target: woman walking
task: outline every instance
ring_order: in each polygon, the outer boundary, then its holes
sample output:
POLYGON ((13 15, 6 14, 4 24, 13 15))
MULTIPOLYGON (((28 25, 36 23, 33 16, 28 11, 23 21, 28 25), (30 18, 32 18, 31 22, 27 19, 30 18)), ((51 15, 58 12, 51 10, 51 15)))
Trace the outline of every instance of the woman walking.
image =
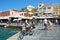
POLYGON ((48 28, 48 26, 47 19, 44 19, 44 30, 47 30, 48 28))

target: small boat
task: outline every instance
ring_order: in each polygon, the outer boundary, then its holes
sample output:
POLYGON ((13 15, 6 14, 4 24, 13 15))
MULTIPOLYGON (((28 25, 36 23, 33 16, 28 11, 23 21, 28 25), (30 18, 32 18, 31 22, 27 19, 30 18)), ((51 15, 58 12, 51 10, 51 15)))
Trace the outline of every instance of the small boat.
POLYGON ((8 26, 3 26, 6 28, 8 26))

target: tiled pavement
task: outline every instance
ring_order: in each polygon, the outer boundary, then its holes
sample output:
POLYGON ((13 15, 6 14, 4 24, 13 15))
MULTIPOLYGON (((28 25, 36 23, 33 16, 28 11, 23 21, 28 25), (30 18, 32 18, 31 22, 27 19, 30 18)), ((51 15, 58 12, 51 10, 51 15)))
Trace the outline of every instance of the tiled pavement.
POLYGON ((24 36, 25 37, 21 40, 60 40, 60 27, 59 26, 57 27, 52 26, 51 30, 42 30, 43 26, 39 24, 38 24, 34 30, 34 31, 33 35, 29 36, 30 35, 24 36))

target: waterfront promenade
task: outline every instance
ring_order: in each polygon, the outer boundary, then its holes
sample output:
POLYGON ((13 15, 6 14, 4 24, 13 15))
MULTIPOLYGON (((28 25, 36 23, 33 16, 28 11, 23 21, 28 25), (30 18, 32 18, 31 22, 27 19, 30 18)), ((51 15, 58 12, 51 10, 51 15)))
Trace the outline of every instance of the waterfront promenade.
POLYGON ((7 40, 16 40, 18 38, 19 34, 19 31, 18 33, 8 38, 7 40))
POLYGON ((23 38, 23 40, 60 40, 60 27, 54 27, 53 25, 51 30, 42 30, 43 27, 41 25, 37 25, 39 26, 36 26, 35 30, 33 31, 35 31, 32 36, 30 36, 28 35, 23 38))
MULTIPOLYGON (((25 37, 21 40, 60 40, 60 26, 56 27, 54 27, 54 24, 51 29, 52 30, 43 30, 43 26, 39 24, 35 26, 37 27, 34 29, 34 31, 33 35, 29 36, 31 35, 23 36, 25 37)), ((17 37, 18 38, 17 34, 15 38, 17 37)), ((12 38, 11 40, 13 40, 12 38)), ((14 38, 14 40, 15 40, 15 39, 14 38)), ((16 40, 17 40, 17 39, 16 38, 16 40)))

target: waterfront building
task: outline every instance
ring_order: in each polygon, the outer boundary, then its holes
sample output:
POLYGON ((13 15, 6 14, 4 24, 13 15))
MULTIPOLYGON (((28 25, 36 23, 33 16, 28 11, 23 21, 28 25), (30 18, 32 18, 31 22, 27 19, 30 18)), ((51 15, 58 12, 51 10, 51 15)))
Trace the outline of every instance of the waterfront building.
POLYGON ((44 5, 41 1, 40 3, 39 1, 38 6, 37 12, 38 10, 38 16, 42 16, 43 12, 43 7, 44 5))
POLYGON ((38 5, 38 16, 52 16, 53 10, 53 5, 51 4, 44 4, 41 2, 39 2, 38 5))
POLYGON ((45 4, 41 2, 39 2, 38 5, 38 16, 49 16, 52 17, 50 16, 56 17, 60 17, 60 4, 45 4))
POLYGON ((14 17, 19 16, 19 14, 18 10, 12 9, 11 10, 7 10, 2 12, 0 12, 0 17, 5 17, 9 16, 10 17, 14 17))
POLYGON ((8 18, 7 19, 19 17, 20 16, 18 10, 12 9, 11 10, 7 10, 0 13, 0 20, 1 18, 3 19, 6 18, 4 19, 8 18))
POLYGON ((21 9, 19 14, 22 16, 26 17, 30 17, 37 14, 37 12, 34 12, 38 10, 33 6, 30 5, 24 8, 22 8, 22 11, 21 9))
POLYGON ((60 17, 60 4, 53 4, 53 14, 51 14, 55 17, 60 17))
POLYGON ((11 15, 8 13, 11 11, 7 10, 9 11, 0 12, 0 17, 3 17, 11 15))
POLYGON ((21 18, 20 19, 19 11, 14 9, 12 9, 10 10, 4 11, 0 13, 0 25, 9 26, 20 26, 20 22, 21 18), (19 19, 19 20, 18 21, 18 19, 19 19))
POLYGON ((58 19, 60 25, 60 4, 45 4, 41 2, 39 2, 38 5, 38 16, 43 17, 41 18, 45 17, 43 18, 48 18, 52 20, 58 19))
POLYGON ((53 11, 53 5, 51 4, 45 4, 43 8, 43 15, 47 16, 48 17, 52 17, 53 11))

